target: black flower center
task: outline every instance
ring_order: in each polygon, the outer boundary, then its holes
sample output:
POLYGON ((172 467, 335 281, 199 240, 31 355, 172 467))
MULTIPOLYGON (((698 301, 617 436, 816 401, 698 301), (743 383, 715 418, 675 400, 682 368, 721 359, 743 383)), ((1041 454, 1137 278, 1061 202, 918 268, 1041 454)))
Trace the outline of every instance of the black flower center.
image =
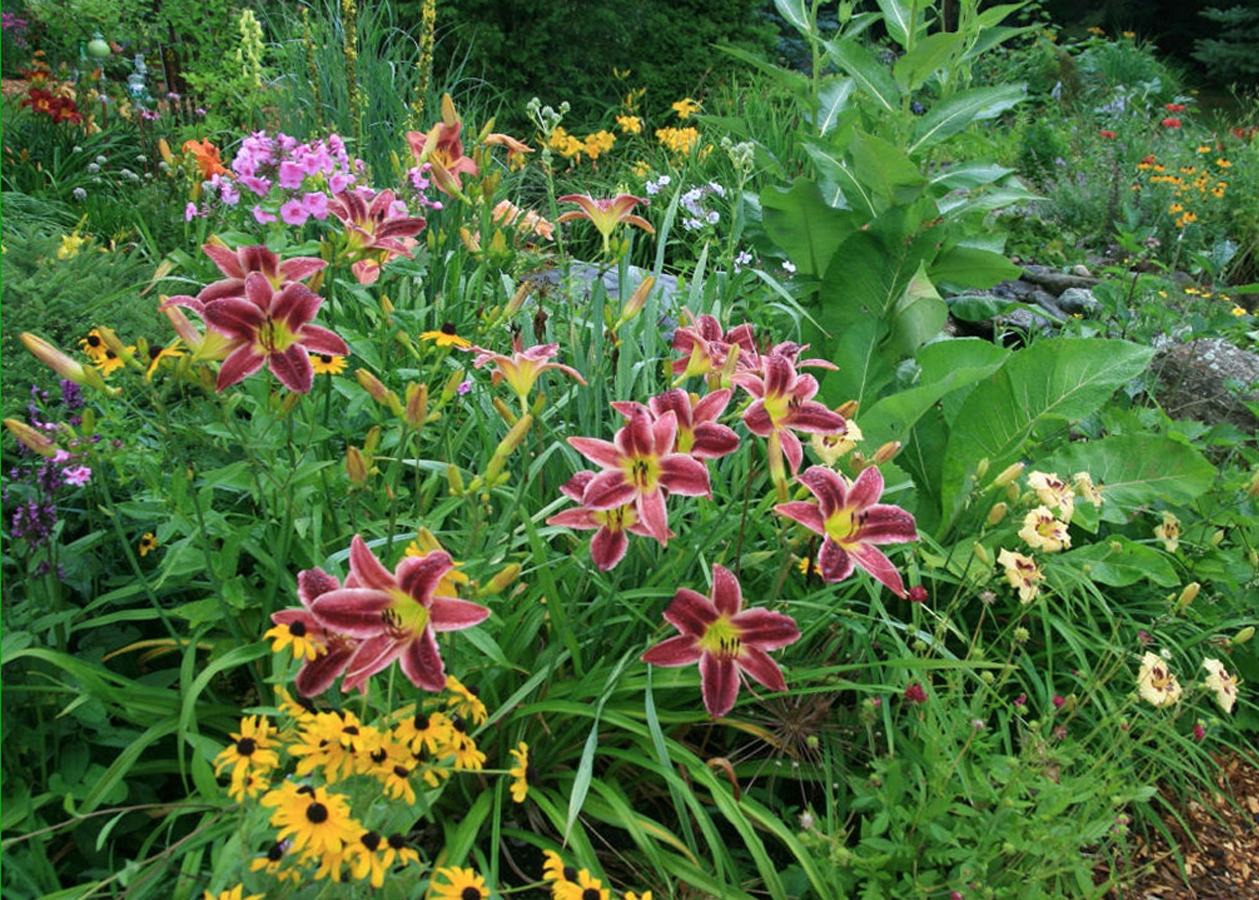
POLYGON ((585 888, 581 895, 582 900, 600 900, 601 895, 599 890, 592 888, 585 888))
POLYGON ((278 862, 283 858, 285 850, 283 844, 277 843, 271 846, 267 852, 267 857, 270 862, 278 862))
POLYGON ((530 784, 534 784, 537 783, 538 775, 538 771, 534 765, 530 764, 525 767, 525 781, 530 784))
POLYGON ((574 867, 565 865, 563 869, 563 876, 566 881, 573 882, 577 880, 578 872, 574 867))
POLYGON ((443 334, 450 335, 456 335, 457 331, 456 326, 451 322, 444 322, 440 329, 443 334))
POLYGON ((413 721, 414 728, 418 731, 425 731, 429 725, 429 716, 422 714, 417 714, 413 721))
POLYGON ((312 823, 317 825, 327 821, 329 815, 327 807, 323 804, 318 802, 314 802, 307 807, 306 814, 307 819, 312 823))
POLYGON ((320 354, 319 358, 322 363, 326 365, 330 365, 333 361, 333 356, 329 354, 320 354))
POLYGON ((382 839, 380 835, 372 831, 368 831, 363 834, 360 839, 362 845, 370 851, 375 851, 379 846, 382 839))
POLYGON ((461 900, 481 900, 482 895, 479 889, 473 886, 469 886, 462 889, 460 896, 461 900))
POLYGON ((94 348, 99 347, 103 340, 97 335, 91 333, 86 339, 88 345, 94 348))
POLYGON ((236 744, 236 752, 241 756, 247 757, 252 755, 256 749, 256 743, 253 738, 245 737, 239 740, 236 744))
POLYGON ((398 778, 404 778, 408 777, 410 770, 406 767, 402 765, 394 765, 393 772, 398 778))
POLYGON ((304 637, 307 633, 307 627, 303 622, 297 621, 292 623, 291 623, 289 627, 291 635, 298 638, 304 637))
POLYGON ((387 842, 390 848, 397 850, 403 849, 406 845, 405 837, 399 833, 394 833, 387 837, 387 842))

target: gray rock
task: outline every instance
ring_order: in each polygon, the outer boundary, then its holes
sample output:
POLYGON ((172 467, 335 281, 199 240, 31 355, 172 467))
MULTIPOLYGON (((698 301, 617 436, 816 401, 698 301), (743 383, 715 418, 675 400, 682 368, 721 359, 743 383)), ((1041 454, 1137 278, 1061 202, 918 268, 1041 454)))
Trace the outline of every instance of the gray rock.
POLYGON ((1259 419, 1245 406, 1246 402, 1259 402, 1259 354, 1241 349, 1220 338, 1205 338, 1183 343, 1170 343, 1159 351, 1152 367, 1159 384, 1158 401, 1171 418, 1191 418, 1210 425, 1229 423, 1252 435, 1259 426, 1259 419))
MULTIPOLYGON (((608 268, 582 262, 574 261, 569 265, 567 275, 560 269, 549 269, 529 275, 526 279, 537 284, 560 285, 567 286, 574 296, 581 295, 583 299, 590 299, 595 281, 601 281, 608 297, 612 299, 620 299, 620 281, 619 268, 608 268)), ((673 299, 679 294, 677 277, 662 273, 657 279, 653 289, 664 303, 673 306, 673 299)), ((632 293, 651 274, 648 270, 633 266, 627 268, 627 293, 632 293)))
POLYGON ((1081 264, 1077 264, 1071 268, 1071 274, 1081 277, 1092 278, 1092 274, 1086 266, 1081 264))
POLYGON ((1100 302, 1096 300, 1091 290, 1084 288, 1068 288, 1057 297, 1057 306, 1064 312, 1070 315, 1079 314, 1090 314, 1101 306, 1100 302))

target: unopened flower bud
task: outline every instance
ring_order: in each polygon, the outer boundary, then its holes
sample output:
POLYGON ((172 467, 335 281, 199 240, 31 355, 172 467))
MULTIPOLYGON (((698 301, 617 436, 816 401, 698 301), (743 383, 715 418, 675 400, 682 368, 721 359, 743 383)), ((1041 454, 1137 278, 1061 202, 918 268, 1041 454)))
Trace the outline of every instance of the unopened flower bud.
POLYGON ((1005 517, 1009 506, 1004 502, 997 502, 990 510, 987 517, 987 524, 994 526, 1000 523, 1005 517))
POLYGON ((45 457, 53 457, 58 449, 55 442, 39 431, 28 424, 16 419, 8 418, 3 420, 5 427, 24 445, 33 452, 45 457))
POLYGON ((1016 643, 1022 644, 1027 642, 1030 638, 1030 631, 1024 627, 1019 626, 1014 629, 1013 636, 1016 643))
POLYGON ((835 412, 846 419, 852 419, 856 414, 859 407, 859 400, 849 399, 839 406, 835 408, 835 412))
POLYGON ((500 398, 494 398, 492 402, 495 409, 503 420, 510 426, 515 426, 518 420, 516 415, 500 398))
POLYGON ((989 470, 990 465, 990 461, 987 457, 983 457, 978 463, 976 467, 975 476, 976 480, 982 480, 986 475, 989 470))
POLYGON ((1254 626, 1246 626, 1237 633, 1231 641, 1232 646, 1240 646, 1246 643, 1254 637, 1256 630, 1254 626))
POLYGON ((1212 547, 1219 547, 1225 537, 1225 532, 1221 529, 1216 529, 1209 540, 1212 547))
POLYGON ((1185 586, 1176 602, 1176 611, 1183 611, 1197 596, 1200 590, 1200 584, 1197 582, 1193 582, 1185 586))
POLYGON ((898 453, 902 446, 901 441, 890 441, 885 443, 877 449, 872 458, 873 462, 880 465, 889 462, 898 453))
POLYGON ((382 295, 380 299, 380 309, 383 315, 387 317, 394 312, 395 307, 387 296, 382 295))
POLYGON ((978 542, 973 543, 973 550, 976 557, 985 565, 991 565, 991 559, 990 555, 984 546, 978 542))
MULTIPOLYGON (((355 370, 355 376, 359 383, 379 405, 389 405, 389 397, 394 394, 368 370, 360 368, 355 370)), ((396 402, 396 394, 393 398, 396 402)))
POLYGON ((1259 498, 1259 470, 1256 470, 1249 482, 1247 489, 1247 494, 1250 499, 1255 499, 1259 498))
POLYGON ((428 419, 428 391, 427 384, 410 383, 407 387, 406 394, 406 402, 403 416, 409 427, 418 431, 428 419))
POLYGON ((518 563, 510 563, 494 575, 477 593, 478 597, 492 596, 500 593, 515 581, 520 575, 522 568, 518 563))
POLYGON ((615 325, 614 330, 637 316, 643 308, 655 283, 655 276, 648 276, 639 285, 626 303, 615 325))
POLYGON ((368 467, 362 451, 358 448, 352 445, 346 448, 346 466, 347 474, 351 483, 357 487, 361 487, 366 484, 368 477, 368 467))
POLYGON ((459 467, 452 463, 446 465, 446 473, 450 492, 453 496, 462 497, 465 495, 465 488, 459 467))
POLYGON ((1007 500, 1011 503, 1017 502, 1021 493, 1018 484, 1013 481, 1005 486, 1007 500))
POLYGON ((484 475, 485 484, 492 487, 499 483, 498 477, 511 454, 518 447, 525 437, 531 426, 533 419, 531 414, 525 413, 512 427, 495 450, 484 475))
POLYGON ((71 358, 48 342, 28 332, 23 332, 20 336, 22 342, 30 352, 46 365, 63 378, 79 384, 86 384, 88 377, 85 367, 71 358))
POLYGON ((1025 463, 1021 462, 1017 462, 1008 466, 1000 473, 996 477, 993 482, 993 487, 1004 487, 1011 484, 1021 475, 1025 468, 1025 463))

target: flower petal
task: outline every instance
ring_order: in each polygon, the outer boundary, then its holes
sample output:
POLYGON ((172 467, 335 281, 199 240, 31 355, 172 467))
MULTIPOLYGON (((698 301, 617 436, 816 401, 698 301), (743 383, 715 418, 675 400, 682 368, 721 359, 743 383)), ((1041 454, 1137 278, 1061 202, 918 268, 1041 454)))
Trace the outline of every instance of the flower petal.
POLYGON ((311 611, 325 628, 356 638, 371 638, 381 634, 385 627, 383 613, 393 605, 395 601, 391 594, 370 587, 343 588, 325 593, 312 603, 311 611))
POLYGON ((421 689, 436 692, 445 688, 446 680, 443 663, 435 636, 431 630, 425 628, 424 632, 408 643, 399 660, 401 669, 411 682, 421 689))
POLYGON ((566 439, 570 445, 589 460, 606 469, 619 467, 621 458, 621 453, 613 443, 601 439, 585 437, 570 437, 566 439))
POLYGON ((779 504, 774 507, 776 513, 796 521, 818 534, 825 534, 825 523, 818 504, 807 501, 792 501, 785 503, 779 504))
POLYGON ((860 541, 872 544, 918 541, 915 519, 912 514, 896 506, 881 504, 875 504, 862 511, 860 527, 856 537, 860 541))
POLYGON ((229 354, 224 361, 217 376, 216 390, 221 391, 260 370, 268 358, 264 355, 256 353, 252 344, 245 344, 238 347, 229 354))
POLYGON ((702 653, 695 638, 688 635, 678 635, 665 639, 645 652, 640 659, 647 663, 663 667, 676 667, 694 664, 701 658, 702 653))
POLYGON ((639 494, 638 488, 626 478, 625 473, 619 469, 605 469, 594 476, 586 487, 582 500, 585 506, 598 510, 614 509, 632 502, 639 494))
POLYGON ((303 606, 310 607, 314 600, 326 593, 339 589, 341 585, 338 579, 319 568, 300 571, 298 577, 298 597, 303 606))
POLYGON ((712 565, 712 586, 711 601, 712 605, 719 613, 733 618, 741 610, 743 601, 740 584, 734 574, 727 569, 719 565, 712 565))
MULTIPOLYGON (((843 508, 851 503, 848 497, 849 486, 843 476, 824 466, 811 466, 798 476, 798 480, 802 483, 817 497, 822 518, 827 519, 836 511, 843 508)), ((877 471, 877 467, 872 466, 862 472, 873 470, 877 471)))
POLYGON ((309 392, 313 384, 313 369, 308 352, 301 344, 294 344, 282 352, 268 354, 267 359, 270 370, 284 386, 295 393, 304 394, 309 392))
POLYGON ((866 571, 889 588, 898 596, 903 598, 908 595, 899 572, 887 557, 874 546, 867 544, 859 544, 851 550, 851 558, 866 571))
POLYGON ((855 566, 852 556, 831 538, 827 537, 819 551, 817 564, 825 582, 834 583, 847 579, 852 573, 855 566))
POLYGON ((659 484, 671 493, 686 496, 709 496, 711 489, 708 471, 704 464, 688 455, 677 453, 671 453, 659 459, 660 472, 659 477, 659 484))
POLYGON ((712 717, 718 718, 728 713, 735 704, 740 686, 739 667, 733 658, 723 658, 711 653, 706 653, 699 659, 699 667, 703 697, 706 708, 712 717))
POLYGON ((764 651, 759 648, 744 646, 738 659, 738 664, 740 668, 758 682, 770 690, 779 691, 787 691, 787 685, 779 667, 764 651))
POLYGON ((451 557, 444 551, 436 550, 421 557, 407 556, 399 563, 394 576, 399 588, 423 606, 429 607, 435 591, 441 580, 453 567, 451 557))
POLYGON ((432 597, 430 625, 433 631, 442 632, 461 630, 478 624, 490 616, 491 610, 473 602, 439 595, 432 597))
POLYGON ((397 580, 374 555, 362 537, 356 534, 352 539, 349 558, 352 573, 356 578, 357 586, 386 590, 397 587, 397 580))
POLYGON ((597 567, 600 571, 607 571, 615 567, 626 555, 628 548, 628 538, 624 530, 614 530, 601 526, 592 539, 590 544, 591 556, 597 567))
POLYGON ((674 598, 663 614, 663 618, 679 630, 682 634, 691 636, 697 639, 703 636, 710 625, 720 617, 721 613, 709 598, 695 591, 682 587, 676 593, 674 598))

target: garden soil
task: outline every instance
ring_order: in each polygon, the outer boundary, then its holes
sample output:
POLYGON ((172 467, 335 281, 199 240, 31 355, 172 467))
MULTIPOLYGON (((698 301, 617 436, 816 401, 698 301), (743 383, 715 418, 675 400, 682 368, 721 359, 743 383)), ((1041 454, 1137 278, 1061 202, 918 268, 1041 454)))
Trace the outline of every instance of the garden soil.
POLYGON ((1219 760, 1218 792, 1175 805, 1171 791, 1163 792, 1167 811, 1162 817, 1176 844, 1173 848, 1163 835, 1135 836, 1130 864, 1137 874, 1124 880, 1124 887, 1107 895, 1108 900, 1259 900, 1259 764, 1259 758, 1248 760, 1235 756, 1219 760), (1183 872, 1175 853, 1183 855, 1183 872))

